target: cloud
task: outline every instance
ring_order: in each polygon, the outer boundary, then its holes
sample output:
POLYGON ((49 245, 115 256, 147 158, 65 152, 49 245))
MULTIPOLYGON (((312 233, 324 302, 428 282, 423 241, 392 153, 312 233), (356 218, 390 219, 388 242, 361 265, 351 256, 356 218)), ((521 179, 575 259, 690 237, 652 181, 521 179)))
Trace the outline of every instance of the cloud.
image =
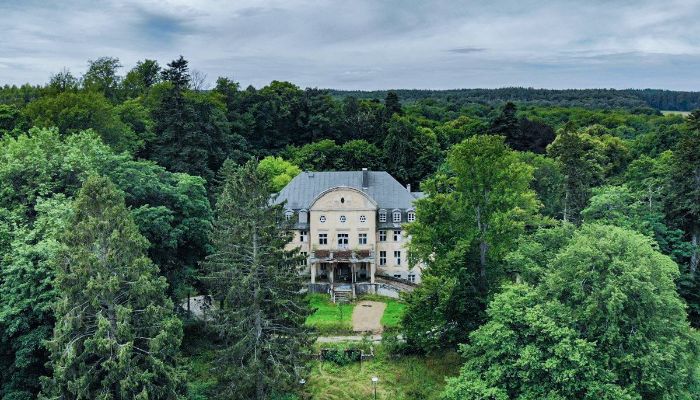
POLYGON ((460 47, 458 48, 453 48, 446 50, 449 52, 460 54, 464 54, 479 53, 487 50, 485 48, 477 47, 460 47))
POLYGON ((263 86, 273 80, 289 80, 301 86, 359 89, 417 88, 498 87, 511 85, 543 87, 657 87, 675 89, 700 90, 700 76, 693 72, 700 64, 700 2, 681 0, 670 1, 638 0, 589 1, 501 0, 384 1, 356 0, 347 3, 328 0, 238 0, 234 2, 219 0, 112 0, 63 2, 6 0, 0 3, 2 38, 0 45, 0 84, 42 83, 65 66, 78 75, 85 70, 87 61, 102 56, 117 56, 127 68, 144 58, 155 58, 163 65, 181 54, 213 81, 218 76, 232 77, 245 85, 263 86))

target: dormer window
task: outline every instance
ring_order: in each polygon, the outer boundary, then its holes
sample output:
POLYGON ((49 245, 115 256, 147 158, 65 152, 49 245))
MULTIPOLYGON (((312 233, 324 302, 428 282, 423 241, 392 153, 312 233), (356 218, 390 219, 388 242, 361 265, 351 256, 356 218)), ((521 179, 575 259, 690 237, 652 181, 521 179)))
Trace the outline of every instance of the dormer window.
POLYGON ((414 222, 416 218, 416 215, 414 211, 409 211, 407 215, 407 218, 408 222, 414 222))
POLYGON ((386 210, 380 210, 379 213, 379 222, 386 222, 387 220, 387 215, 386 210))
POLYGON ((290 220, 293 215, 293 210, 289 210, 289 209, 285 211, 285 218, 288 220, 290 220))
POLYGON ((299 223, 302 224, 306 224, 308 221, 308 212, 305 210, 300 210, 299 213, 299 223))
POLYGON ((397 210, 395 210, 394 212, 393 210, 393 215, 392 220, 394 223, 398 223, 401 222, 401 212, 397 210))

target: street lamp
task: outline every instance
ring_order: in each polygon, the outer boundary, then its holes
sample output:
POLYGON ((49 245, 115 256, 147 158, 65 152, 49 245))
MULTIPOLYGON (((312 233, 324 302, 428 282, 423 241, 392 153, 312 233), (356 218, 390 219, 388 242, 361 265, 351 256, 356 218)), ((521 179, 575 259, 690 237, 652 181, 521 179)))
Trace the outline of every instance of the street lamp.
POLYGON ((305 399, 306 397, 306 395, 304 391, 304 386, 306 382, 307 381, 303 378, 302 377, 299 381, 299 384, 301 388, 302 393, 301 394, 302 399, 305 399))
POLYGON ((374 400, 378 399, 377 398, 377 386, 379 379, 379 378, 375 376, 371 378, 371 379, 374 390, 374 400))

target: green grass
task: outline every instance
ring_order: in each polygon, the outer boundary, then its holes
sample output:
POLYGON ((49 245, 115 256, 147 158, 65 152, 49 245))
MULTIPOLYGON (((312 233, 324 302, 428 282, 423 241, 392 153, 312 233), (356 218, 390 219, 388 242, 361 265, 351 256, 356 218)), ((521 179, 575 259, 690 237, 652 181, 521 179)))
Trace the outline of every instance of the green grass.
POLYGON ((381 324, 387 329, 399 328, 402 319, 405 312, 406 307, 405 303, 399 300, 393 299, 389 299, 385 301, 387 305, 381 320, 381 324))
POLYGON ((684 116, 684 117, 689 115, 692 112, 688 111, 675 111, 665 110, 661 110, 661 113, 664 115, 671 115, 678 114, 684 116))
POLYGON ((332 400, 361 400, 371 399, 373 394, 371 382, 371 377, 376 376, 380 379, 377 389, 377 398, 382 400, 389 399, 396 400, 421 399, 428 400, 437 399, 444 386, 446 377, 457 375, 462 362, 457 353, 453 352, 430 356, 405 356, 398 358, 394 358, 382 351, 380 346, 377 350, 377 355, 373 360, 341 366, 331 362, 314 361, 310 363, 311 371, 305 390, 305 398, 332 400))
POLYGON ((317 310, 307 318, 306 325, 314 327, 321 334, 348 334, 352 333, 352 313, 355 305, 351 303, 349 304, 337 305, 331 302, 328 295, 320 294, 310 294, 308 297, 311 307, 317 310))

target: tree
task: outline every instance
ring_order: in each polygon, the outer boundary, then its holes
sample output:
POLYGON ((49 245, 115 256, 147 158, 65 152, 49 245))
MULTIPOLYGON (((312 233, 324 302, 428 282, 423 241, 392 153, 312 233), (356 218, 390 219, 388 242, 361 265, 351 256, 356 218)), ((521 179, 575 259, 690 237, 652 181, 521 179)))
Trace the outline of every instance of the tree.
POLYGON ((236 168, 229 162, 224 168, 224 185, 216 209, 217 215, 213 237, 214 252, 205 260, 206 280, 215 299, 220 301, 221 307, 213 311, 213 324, 221 344, 217 359, 219 367, 216 371, 220 388, 220 397, 230 399, 265 399, 274 394, 290 390, 304 374, 307 356, 314 339, 303 323, 311 311, 302 293, 303 280, 298 267, 300 259, 297 250, 286 252, 285 247, 292 237, 289 223, 284 216, 283 205, 269 205, 271 192, 264 177, 258 171, 253 161, 236 168))
MULTIPOLYGON (((153 130, 156 137, 147 149, 148 157, 173 172, 182 172, 203 177, 208 183, 212 183, 216 173, 228 157, 240 163, 247 158, 247 145, 242 137, 232 132, 231 127, 226 117, 226 110, 217 94, 182 91, 177 86, 167 83, 152 92, 156 101, 152 112, 153 130)), ((180 75, 171 71, 171 75, 180 75)))
POLYGON ((161 68, 157 61, 148 59, 142 61, 138 61, 136 65, 127 73, 121 84, 124 94, 126 98, 134 98, 147 93, 149 89, 160 81, 160 74, 161 68))
POLYGON ((562 215, 564 204, 564 178, 559 164, 551 158, 530 152, 521 152, 519 155, 523 161, 534 168, 532 187, 536 194, 542 205, 541 213, 547 217, 556 218, 562 215))
POLYGON ((506 254, 512 249, 527 223, 533 223, 538 206, 534 192, 529 187, 533 177, 533 169, 520 160, 518 154, 505 146, 503 137, 487 135, 472 137, 453 147, 440 171, 422 185, 428 196, 416 202, 418 220, 407 229, 412 238, 409 249, 413 262, 420 261, 425 264, 424 280, 435 280, 431 287, 441 288, 439 296, 429 289, 414 291, 408 298, 408 309, 404 325, 407 341, 411 344, 421 341, 426 332, 436 332, 435 343, 443 346, 461 341, 482 322, 486 302, 493 289, 497 288, 505 277, 502 262, 506 254), (438 319, 438 323, 420 321, 410 316, 414 311, 416 315, 427 315, 438 319), (438 297, 443 306, 430 311, 438 297), (443 326, 439 321, 447 321, 443 326))
POLYGON ((557 161, 564 176, 564 196, 562 217, 564 221, 576 223, 580 222, 580 213, 586 205, 591 194, 592 187, 599 185, 603 179, 605 159, 601 142, 585 132, 573 132, 566 130, 562 130, 554 141, 548 148, 548 154, 557 161))
POLYGON ((640 399, 695 398, 700 387, 697 375, 700 344, 698 336, 688 325, 683 304, 676 293, 674 281, 678 276, 678 266, 669 258, 654 250, 649 239, 635 232, 612 226, 588 225, 583 227, 568 240, 560 242, 561 247, 553 252, 554 256, 535 261, 544 275, 536 285, 522 284, 511 286, 495 297, 488 310, 488 322, 471 334, 469 344, 461 347, 466 361, 459 377, 449 380, 443 399, 535 399, 640 399))
POLYGON ((416 187, 422 180, 435 171, 440 161, 441 156, 436 136, 431 130, 424 128, 419 128, 407 118, 394 115, 388 123, 388 130, 383 145, 386 171, 403 183, 410 183, 416 187))
POLYGON ((279 192, 282 189, 297 175, 301 173, 301 169, 297 166, 279 157, 269 156, 261 160, 257 166, 257 170, 268 183, 273 193, 279 192))
POLYGON ((504 136, 508 142, 513 141, 519 144, 523 144, 518 140, 520 136, 520 125, 516 115, 517 111, 515 104, 511 102, 507 102, 503 107, 500 114, 492 121, 489 130, 491 134, 504 136))
POLYGON ((118 101, 118 92, 121 81, 121 77, 117 75, 117 70, 122 67, 118 58, 108 57, 101 57, 97 59, 88 61, 88 69, 82 78, 83 86, 88 90, 93 90, 102 93, 108 99, 113 102, 118 101))
POLYGON ((25 107, 24 112, 28 117, 33 125, 41 127, 56 127, 64 134, 69 134, 84 130, 91 129, 98 133, 104 142, 119 152, 123 151, 134 152, 145 144, 119 117, 114 107, 100 92, 70 92, 66 91, 53 96, 45 96, 32 102, 25 107))
POLYGON ((40 389, 40 377, 50 375, 51 371, 47 367, 48 351, 44 343, 50 339, 55 321, 53 309, 57 296, 53 286, 57 257, 62 247, 58 241, 66 226, 72 212, 70 201, 64 195, 59 194, 38 202, 34 208, 36 219, 31 223, 20 218, 7 218, 9 214, 0 212, 0 225, 9 229, 5 231, 0 228, 0 237, 7 234, 5 247, 0 243, 0 345, 0 366, 3 372, 0 376, 0 397, 4 399, 25 400, 35 399, 40 389))
POLYGON ((387 119, 391 119, 394 114, 398 114, 399 116, 403 115, 403 112, 399 98, 396 92, 392 91, 388 91, 385 100, 385 106, 387 119))
POLYGON ((671 215, 686 233, 690 240, 692 248, 689 264, 689 273, 694 277, 700 264, 700 127, 698 121, 700 117, 700 110, 690 115, 687 122, 689 130, 680 140, 674 150, 671 164, 669 194, 670 202, 669 201, 671 215))
POLYGON ((49 94, 56 94, 68 91, 74 92, 78 90, 79 86, 79 81, 69 70, 64 68, 61 72, 55 74, 51 77, 46 89, 49 94))
POLYGON ((171 83, 175 92, 181 92, 189 88, 191 78, 189 72, 188 62, 182 55, 178 59, 174 60, 167 64, 168 68, 164 69, 161 73, 162 79, 171 83))
POLYGON ((87 399, 177 399, 184 391, 183 378, 176 368, 175 363, 182 335, 182 324, 174 314, 172 301, 166 295, 167 281, 158 275, 158 268, 144 255, 149 244, 140 234, 124 202, 123 196, 108 178, 93 176, 86 180, 75 201, 70 227, 61 242, 65 248, 60 254, 56 282, 59 298, 56 308, 57 321, 53 338, 49 343, 53 376, 45 380, 43 394, 48 397, 87 399))

